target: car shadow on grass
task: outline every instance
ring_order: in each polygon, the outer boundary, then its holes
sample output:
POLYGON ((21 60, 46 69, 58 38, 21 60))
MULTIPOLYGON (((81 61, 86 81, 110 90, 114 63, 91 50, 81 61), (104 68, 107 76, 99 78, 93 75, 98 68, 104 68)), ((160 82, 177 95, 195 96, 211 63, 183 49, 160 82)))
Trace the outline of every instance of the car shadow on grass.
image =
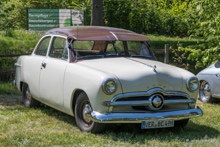
POLYGON ((3 106, 18 106, 23 105, 22 99, 21 96, 17 95, 19 96, 15 95, 0 95, 0 105, 3 106))
POLYGON ((111 139, 115 141, 128 141, 132 143, 138 143, 142 144, 144 141, 149 140, 155 140, 170 142, 176 140, 174 141, 186 142, 195 140, 197 141, 205 138, 205 139, 209 138, 207 139, 217 138, 220 132, 216 129, 205 125, 200 125, 195 123, 191 121, 190 120, 188 124, 186 127, 182 128, 172 128, 152 129, 141 129, 141 124, 109 124, 105 131, 102 135, 111 139))
POLYGON ((60 111, 46 105, 42 104, 41 105, 39 108, 36 109, 38 109, 43 113, 48 115, 49 116, 55 117, 56 119, 60 119, 59 120, 64 122, 73 126, 76 126, 76 123, 74 117, 60 111))

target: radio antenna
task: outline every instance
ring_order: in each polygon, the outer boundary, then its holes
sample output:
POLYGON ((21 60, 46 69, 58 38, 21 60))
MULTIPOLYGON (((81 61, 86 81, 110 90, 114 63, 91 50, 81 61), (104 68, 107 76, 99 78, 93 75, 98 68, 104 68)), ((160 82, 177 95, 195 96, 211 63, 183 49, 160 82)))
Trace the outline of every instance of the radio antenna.
POLYGON ((77 25, 77 41, 78 39, 78 23, 77 25))
MULTIPOLYGON (((78 54, 78 49, 76 49, 76 62, 79 60, 77 59, 78 57, 77 58, 78 54)), ((77 27, 77 36, 76 40, 78 40, 78 24, 77 27)))

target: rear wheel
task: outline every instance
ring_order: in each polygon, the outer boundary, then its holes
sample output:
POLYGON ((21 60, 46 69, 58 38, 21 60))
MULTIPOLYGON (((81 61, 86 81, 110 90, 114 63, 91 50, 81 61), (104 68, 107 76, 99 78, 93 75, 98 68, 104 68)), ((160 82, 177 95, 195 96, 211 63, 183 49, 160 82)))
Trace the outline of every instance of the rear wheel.
POLYGON ((29 108, 34 107, 39 107, 40 106, 40 102, 34 99, 31 94, 29 87, 25 82, 23 85, 22 91, 23 97, 23 102, 26 108, 27 107, 29 108))
POLYGON ((185 119, 183 120, 179 120, 174 122, 174 126, 177 127, 183 128, 184 127, 188 124, 189 119, 185 119))
POLYGON ((211 96, 211 88, 208 82, 206 81, 201 81, 200 84, 200 93, 199 91, 200 97, 200 101, 204 102, 205 104, 207 102, 212 103, 216 102, 216 99, 211 96))
POLYGON ((86 94, 87 93, 82 92, 78 97, 76 101, 75 109, 74 114, 75 112, 75 117, 76 123, 80 130, 82 131, 94 133, 98 133, 103 131, 105 127, 105 124, 102 124, 94 122, 91 119, 91 115, 92 109, 88 98, 86 94))

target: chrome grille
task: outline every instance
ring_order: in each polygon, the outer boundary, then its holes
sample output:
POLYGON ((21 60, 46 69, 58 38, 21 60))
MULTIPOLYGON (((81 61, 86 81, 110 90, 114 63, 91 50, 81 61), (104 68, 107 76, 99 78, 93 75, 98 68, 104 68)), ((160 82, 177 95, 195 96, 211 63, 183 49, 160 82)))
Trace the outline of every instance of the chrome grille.
POLYGON ((109 101, 103 102, 103 105, 109 107, 109 112, 112 112, 113 108, 116 108, 121 107, 119 108, 126 107, 130 107, 135 110, 153 110, 152 107, 152 96, 157 95, 162 95, 163 99, 163 107, 162 107, 158 109, 164 110, 168 109, 172 109, 171 105, 176 109, 178 108, 177 105, 184 108, 185 109, 187 105, 187 109, 192 103, 194 103, 197 101, 194 99, 190 99, 189 95, 185 93, 170 91, 164 91, 163 89, 157 88, 155 88, 145 92, 129 93, 116 95, 111 101, 109 101))
MULTIPOLYGON (((130 97, 117 99, 116 102, 119 101, 140 101, 149 100, 150 96, 141 96, 137 97, 130 97)), ((188 98, 187 97, 179 96, 164 96, 164 100, 171 100, 175 99, 180 100, 185 100, 183 99, 187 100, 188 98)))

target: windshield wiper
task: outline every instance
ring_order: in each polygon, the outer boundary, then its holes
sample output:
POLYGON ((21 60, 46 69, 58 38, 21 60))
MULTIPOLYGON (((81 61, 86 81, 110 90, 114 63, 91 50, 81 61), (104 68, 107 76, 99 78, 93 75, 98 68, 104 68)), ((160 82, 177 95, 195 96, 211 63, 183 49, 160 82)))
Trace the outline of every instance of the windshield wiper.
POLYGON ((129 57, 133 58, 131 57, 137 57, 150 59, 153 57, 142 56, 144 55, 132 55, 129 57))
POLYGON ((147 56, 139 55, 130 55, 130 57, 145 57, 147 56))
POLYGON ((94 58, 99 57, 100 58, 104 58, 104 55, 88 55, 86 56, 78 57, 78 59, 90 58, 94 58))

